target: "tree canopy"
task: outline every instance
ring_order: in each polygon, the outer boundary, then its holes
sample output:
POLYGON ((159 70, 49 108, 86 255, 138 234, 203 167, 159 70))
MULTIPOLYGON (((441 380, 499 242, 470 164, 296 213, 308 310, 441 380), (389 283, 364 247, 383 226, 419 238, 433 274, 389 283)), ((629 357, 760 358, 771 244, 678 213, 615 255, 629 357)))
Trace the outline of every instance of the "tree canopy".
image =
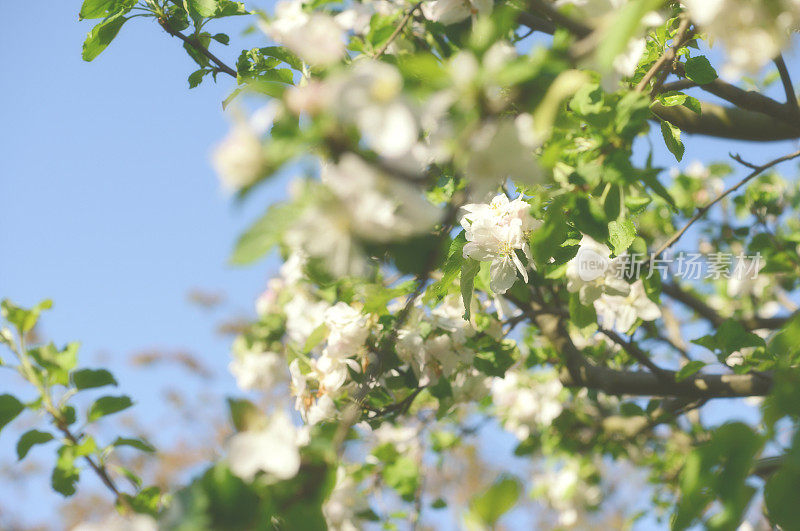
POLYGON ((773 143, 800 138, 800 112, 789 60, 800 18, 797 0, 516 0, 505 2, 482 0, 281 0, 270 11, 229 0, 84 0, 79 17, 93 21, 82 54, 90 62, 124 34, 126 25, 150 19, 182 45, 197 68, 187 76, 190 89, 207 82, 228 83, 232 127, 211 156, 222 186, 241 202, 278 174, 295 173, 288 200, 266 205, 264 215, 235 242, 230 262, 244 267, 276 253, 284 264, 255 302, 255 317, 234 341, 230 369, 244 395, 228 399, 233 432, 222 456, 191 482, 169 494, 112 465, 116 447, 155 452, 148 441, 122 436, 103 446, 85 428, 133 405, 131 397, 108 394, 80 413, 69 401, 79 393, 117 384, 107 369, 78 368, 77 345, 32 344, 30 334, 49 301, 27 310, 4 300, 2 341, 13 355, 6 361, 40 393, 32 404, 8 394, 0 396, 0 428, 27 408, 42 411, 51 423, 23 434, 16 448, 21 460, 34 444, 58 443, 52 487, 72 496, 81 473, 92 472, 108 487, 119 514, 99 526, 133 529, 301 529, 422 528, 435 525, 437 511, 455 511, 464 529, 494 529, 536 500, 541 528, 612 528, 644 525, 684 529, 800 529, 800 298, 800 189, 794 150, 771 160, 755 160, 747 153, 708 152, 706 160, 664 169, 654 162, 668 155, 680 164, 688 144, 710 137, 773 143), (511 433, 517 442, 510 459, 525 460, 533 470, 483 478, 465 501, 455 496, 468 453, 488 421, 511 433), (234 43, 222 26, 241 27, 243 22, 265 42, 226 62, 234 43), (620 477, 648 496, 644 507, 620 501, 620 477))

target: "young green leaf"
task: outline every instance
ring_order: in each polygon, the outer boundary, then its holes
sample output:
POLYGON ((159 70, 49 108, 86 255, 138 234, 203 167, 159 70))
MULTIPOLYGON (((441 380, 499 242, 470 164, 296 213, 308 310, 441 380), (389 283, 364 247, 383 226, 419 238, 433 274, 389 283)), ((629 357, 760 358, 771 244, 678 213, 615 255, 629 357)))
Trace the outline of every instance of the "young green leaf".
POLYGON ((118 383, 110 372, 104 369, 82 369, 72 373, 71 377, 72 382, 76 389, 80 390, 101 387, 109 385, 117 386, 118 383))
POLYGON ((472 297, 474 284, 474 280, 480 269, 480 262, 470 258, 464 258, 461 264, 461 268, 460 289, 465 309, 464 317, 465 321, 470 319, 472 297))
POLYGON ((134 448, 144 452, 150 453, 155 452, 155 448, 144 440, 136 438, 129 438, 117 437, 111 445, 115 447, 126 446, 134 448))
POLYGON ((132 406, 133 404, 131 400, 128 396, 104 396, 97 399, 91 406, 87 416, 87 422, 93 422, 104 416, 119 412, 132 406))
POLYGON ((24 409, 24 405, 15 397, 9 394, 2 394, 0 397, 0 431, 9 423, 17 417, 24 409))
POLYGON ((17 306, 5 298, 0 304, 0 314, 22 334, 26 333, 33 329, 37 322, 41 311, 52 308, 52 301, 48 300, 44 300, 29 310, 17 306))
POLYGON ((491 528, 495 525, 502 515, 509 511, 517 502, 522 491, 520 483, 516 478, 509 476, 504 476, 497 481, 485 492, 474 498, 470 504, 470 512, 478 518, 485 525, 491 528))
POLYGON ((57 462, 51 476, 51 485, 54 490, 64 496, 71 496, 76 492, 75 485, 79 479, 80 471, 75 464, 75 451, 73 446, 64 445, 59 449, 57 462))
POLYGON ((25 458, 29 451, 34 445, 47 443, 54 438, 52 434, 34 429, 31 429, 22 435, 18 441, 16 448, 19 461, 25 458))
POLYGON ((633 242, 636 237, 636 228, 632 222, 628 219, 624 219, 620 221, 615 220, 610 222, 608 226, 609 232, 609 240, 614 248, 614 254, 619 256, 627 250, 633 242))
POLYGON ((112 42, 127 19, 122 12, 118 12, 99 23, 88 34, 83 46, 82 58, 86 61, 92 61, 112 42))
POLYGON ((675 379, 678 383, 685 380, 699 371, 706 366, 705 362, 697 360, 693 360, 686 364, 679 370, 675 376, 675 379))
POLYGON ((203 18, 207 18, 212 16, 216 13, 217 7, 217 0, 184 0, 185 7, 191 18, 195 20, 199 20, 203 18))
POLYGON ((702 56, 688 58, 685 64, 685 72, 687 77, 700 85, 707 84, 717 79, 718 76, 715 70, 706 57, 702 56))
POLYGON ((676 157, 677 161, 681 161, 685 151, 685 147, 681 140, 681 130, 667 121, 661 121, 661 131, 666 145, 672 154, 676 157))
POLYGON ((135 5, 136 0, 84 0, 79 13, 79 19, 96 19, 103 18, 121 11, 127 11, 135 5))

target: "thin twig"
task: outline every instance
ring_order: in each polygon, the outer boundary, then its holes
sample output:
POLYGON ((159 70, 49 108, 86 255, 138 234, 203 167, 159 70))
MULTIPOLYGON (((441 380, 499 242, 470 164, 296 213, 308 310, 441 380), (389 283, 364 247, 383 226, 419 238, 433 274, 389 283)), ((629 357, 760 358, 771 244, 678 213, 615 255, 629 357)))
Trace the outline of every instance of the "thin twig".
POLYGON ((671 378, 665 370, 658 366, 633 342, 625 339, 614 331, 600 327, 598 330, 615 343, 619 345, 642 365, 646 367, 660 379, 669 382, 671 378))
POLYGON ((677 242, 680 238, 689 228, 693 224, 700 219, 717 203, 730 194, 734 192, 764 171, 780 163, 791 160, 800 156, 800 150, 796 152, 780 157, 760 166, 756 166, 751 173, 735 185, 727 189, 721 193, 705 206, 698 209, 695 215, 677 232, 666 241, 653 255, 653 259, 657 258, 665 251, 677 242))
POLYGON ((171 35, 177 37, 209 59, 216 66, 218 70, 234 78, 237 78, 237 71, 227 65, 213 54, 205 47, 200 44, 197 40, 186 36, 170 27, 168 22, 165 20, 159 19, 159 24, 171 35))
MULTIPOLYGON (((675 59, 677 52, 692 35, 687 32, 691 23, 688 17, 683 17, 678 27, 671 46, 659 57, 636 86, 635 89, 636 92, 642 92, 649 83, 662 69, 666 65, 675 59)), ((655 86, 653 90, 656 91, 659 86, 655 86)))
POLYGON ((378 49, 373 58, 378 58, 384 54, 389 47, 400 34, 408 23, 416 11, 420 8, 422 1, 419 1, 411 7, 385 43, 378 49))

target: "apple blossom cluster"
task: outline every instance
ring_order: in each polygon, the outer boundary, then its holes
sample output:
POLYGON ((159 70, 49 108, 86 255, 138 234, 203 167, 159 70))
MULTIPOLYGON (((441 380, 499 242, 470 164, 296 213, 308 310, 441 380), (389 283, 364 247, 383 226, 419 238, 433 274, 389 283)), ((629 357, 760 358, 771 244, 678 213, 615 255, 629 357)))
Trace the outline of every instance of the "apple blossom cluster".
POLYGON ((684 3, 693 22, 700 26, 707 33, 711 42, 720 42, 726 49, 726 64, 722 72, 725 76, 737 78, 744 74, 755 74, 763 67, 774 59, 790 42, 791 34, 800 27, 800 0, 778 0, 766 2, 755 2, 747 0, 685 0, 684 3))
POLYGON ((428 313, 424 310, 420 302, 412 308, 406 323, 398 332, 396 349, 399 356, 414 372, 421 386, 434 385, 441 378, 452 379, 456 372, 470 366, 475 352, 466 346, 467 339, 476 333, 471 324, 463 319, 464 307, 460 297, 454 295, 446 298, 443 303, 428 313))
POLYGON ((513 370, 508 370, 503 378, 494 378, 491 385, 491 394, 496 414, 500 418, 505 429, 523 441, 540 429, 545 429, 563 412, 562 386, 555 373, 541 372, 535 374, 513 370))
POLYGON ((653 321, 661 316, 660 309, 647 295, 643 281, 638 279, 630 285, 623 279, 620 270, 625 262, 622 256, 611 259, 611 252, 609 248, 587 236, 583 236, 577 255, 567 265, 567 290, 577 294, 582 305, 594 305, 595 310, 603 326, 608 329, 615 329, 623 334, 629 332, 638 319, 645 321, 653 321))
POLYGON ((530 234, 540 223, 531 216, 529 204, 520 196, 511 202, 505 194, 498 194, 487 204, 470 204, 463 207, 467 214, 462 217, 461 221, 467 241, 463 249, 463 257, 490 263, 490 288, 497 294, 503 294, 513 285, 519 273, 527 284, 528 281, 527 269, 516 252, 521 251, 529 263, 532 263, 528 241, 530 234))
MULTIPOLYGON (((345 154, 338 163, 323 166, 321 179, 323 184, 310 204, 304 207, 300 216, 283 237, 286 244, 310 257, 322 259, 331 273, 340 276, 363 274, 367 271, 367 258, 361 242, 385 242, 397 239, 401 240, 431 230, 441 217, 441 209, 429 202, 415 185, 390 177, 352 154, 345 154)), ((297 202, 303 201, 302 191, 294 191, 297 202)))
POLYGON ((562 459, 551 463, 542 470, 534 474, 533 480, 534 488, 533 495, 558 514, 558 525, 570 529, 578 524, 579 515, 589 507, 597 506, 603 498, 601 487, 594 482, 587 481, 586 468, 593 472, 597 468, 591 463, 586 463, 578 459, 562 459))

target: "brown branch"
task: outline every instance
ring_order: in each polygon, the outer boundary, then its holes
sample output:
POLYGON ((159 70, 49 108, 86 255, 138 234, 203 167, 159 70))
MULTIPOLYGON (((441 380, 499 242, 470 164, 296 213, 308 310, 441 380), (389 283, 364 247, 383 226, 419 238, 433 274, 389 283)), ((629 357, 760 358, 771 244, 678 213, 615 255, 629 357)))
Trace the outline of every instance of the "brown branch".
POLYGON ((378 58, 384 54, 389 47, 400 34, 403 30, 413 15, 421 5, 423 1, 419 1, 411 7, 385 43, 377 51, 374 56, 374 58, 378 58))
MULTIPOLYGON (((787 106, 756 91, 747 91, 717 78, 709 83, 697 85, 703 90, 732 103, 742 109, 765 114, 795 127, 799 125, 796 117, 787 112, 787 106)), ((683 63, 674 63, 674 72, 681 77, 686 77, 683 63)))
POLYGON ((159 23, 165 31, 171 35, 177 37, 185 43, 193 48, 210 60, 215 65, 219 71, 229 75, 234 78, 237 78, 237 71, 227 65, 213 54, 195 39, 184 35, 178 31, 171 28, 166 20, 158 19, 159 23))
POLYGON ((681 91, 698 86, 695 82, 689 79, 682 79, 672 82, 663 84, 660 88, 659 92, 681 91))
POLYGON ((657 258, 666 250, 677 242, 680 238, 689 228, 693 224, 700 219, 717 203, 730 194, 736 191, 764 171, 780 163, 796 158, 800 155, 800 151, 795 152, 775 159, 760 166, 756 166, 747 176, 735 185, 725 190, 703 207, 698 209, 695 215, 678 231, 672 236, 654 253, 653 258, 657 258))
POLYGON ((667 107, 656 102, 651 105, 651 111, 659 118, 670 122, 680 128, 684 132, 690 134, 698 134, 721 138, 760 142, 788 140, 800 138, 800 125, 791 125, 786 122, 776 120, 770 116, 763 113, 728 106, 724 106, 708 102, 701 102, 701 115, 682 106, 667 107))
POLYGON ((544 0, 528 0, 527 3, 530 9, 550 20, 557 26, 563 27, 578 37, 584 38, 591 34, 593 30, 588 26, 577 20, 565 15, 559 11, 552 5, 544 0))
POLYGON ((796 116, 800 116, 800 106, 798 106, 797 96, 794 89, 789 71, 782 56, 780 54, 773 60, 778 70, 782 82, 786 97, 786 105, 793 109, 793 111, 796 116))

